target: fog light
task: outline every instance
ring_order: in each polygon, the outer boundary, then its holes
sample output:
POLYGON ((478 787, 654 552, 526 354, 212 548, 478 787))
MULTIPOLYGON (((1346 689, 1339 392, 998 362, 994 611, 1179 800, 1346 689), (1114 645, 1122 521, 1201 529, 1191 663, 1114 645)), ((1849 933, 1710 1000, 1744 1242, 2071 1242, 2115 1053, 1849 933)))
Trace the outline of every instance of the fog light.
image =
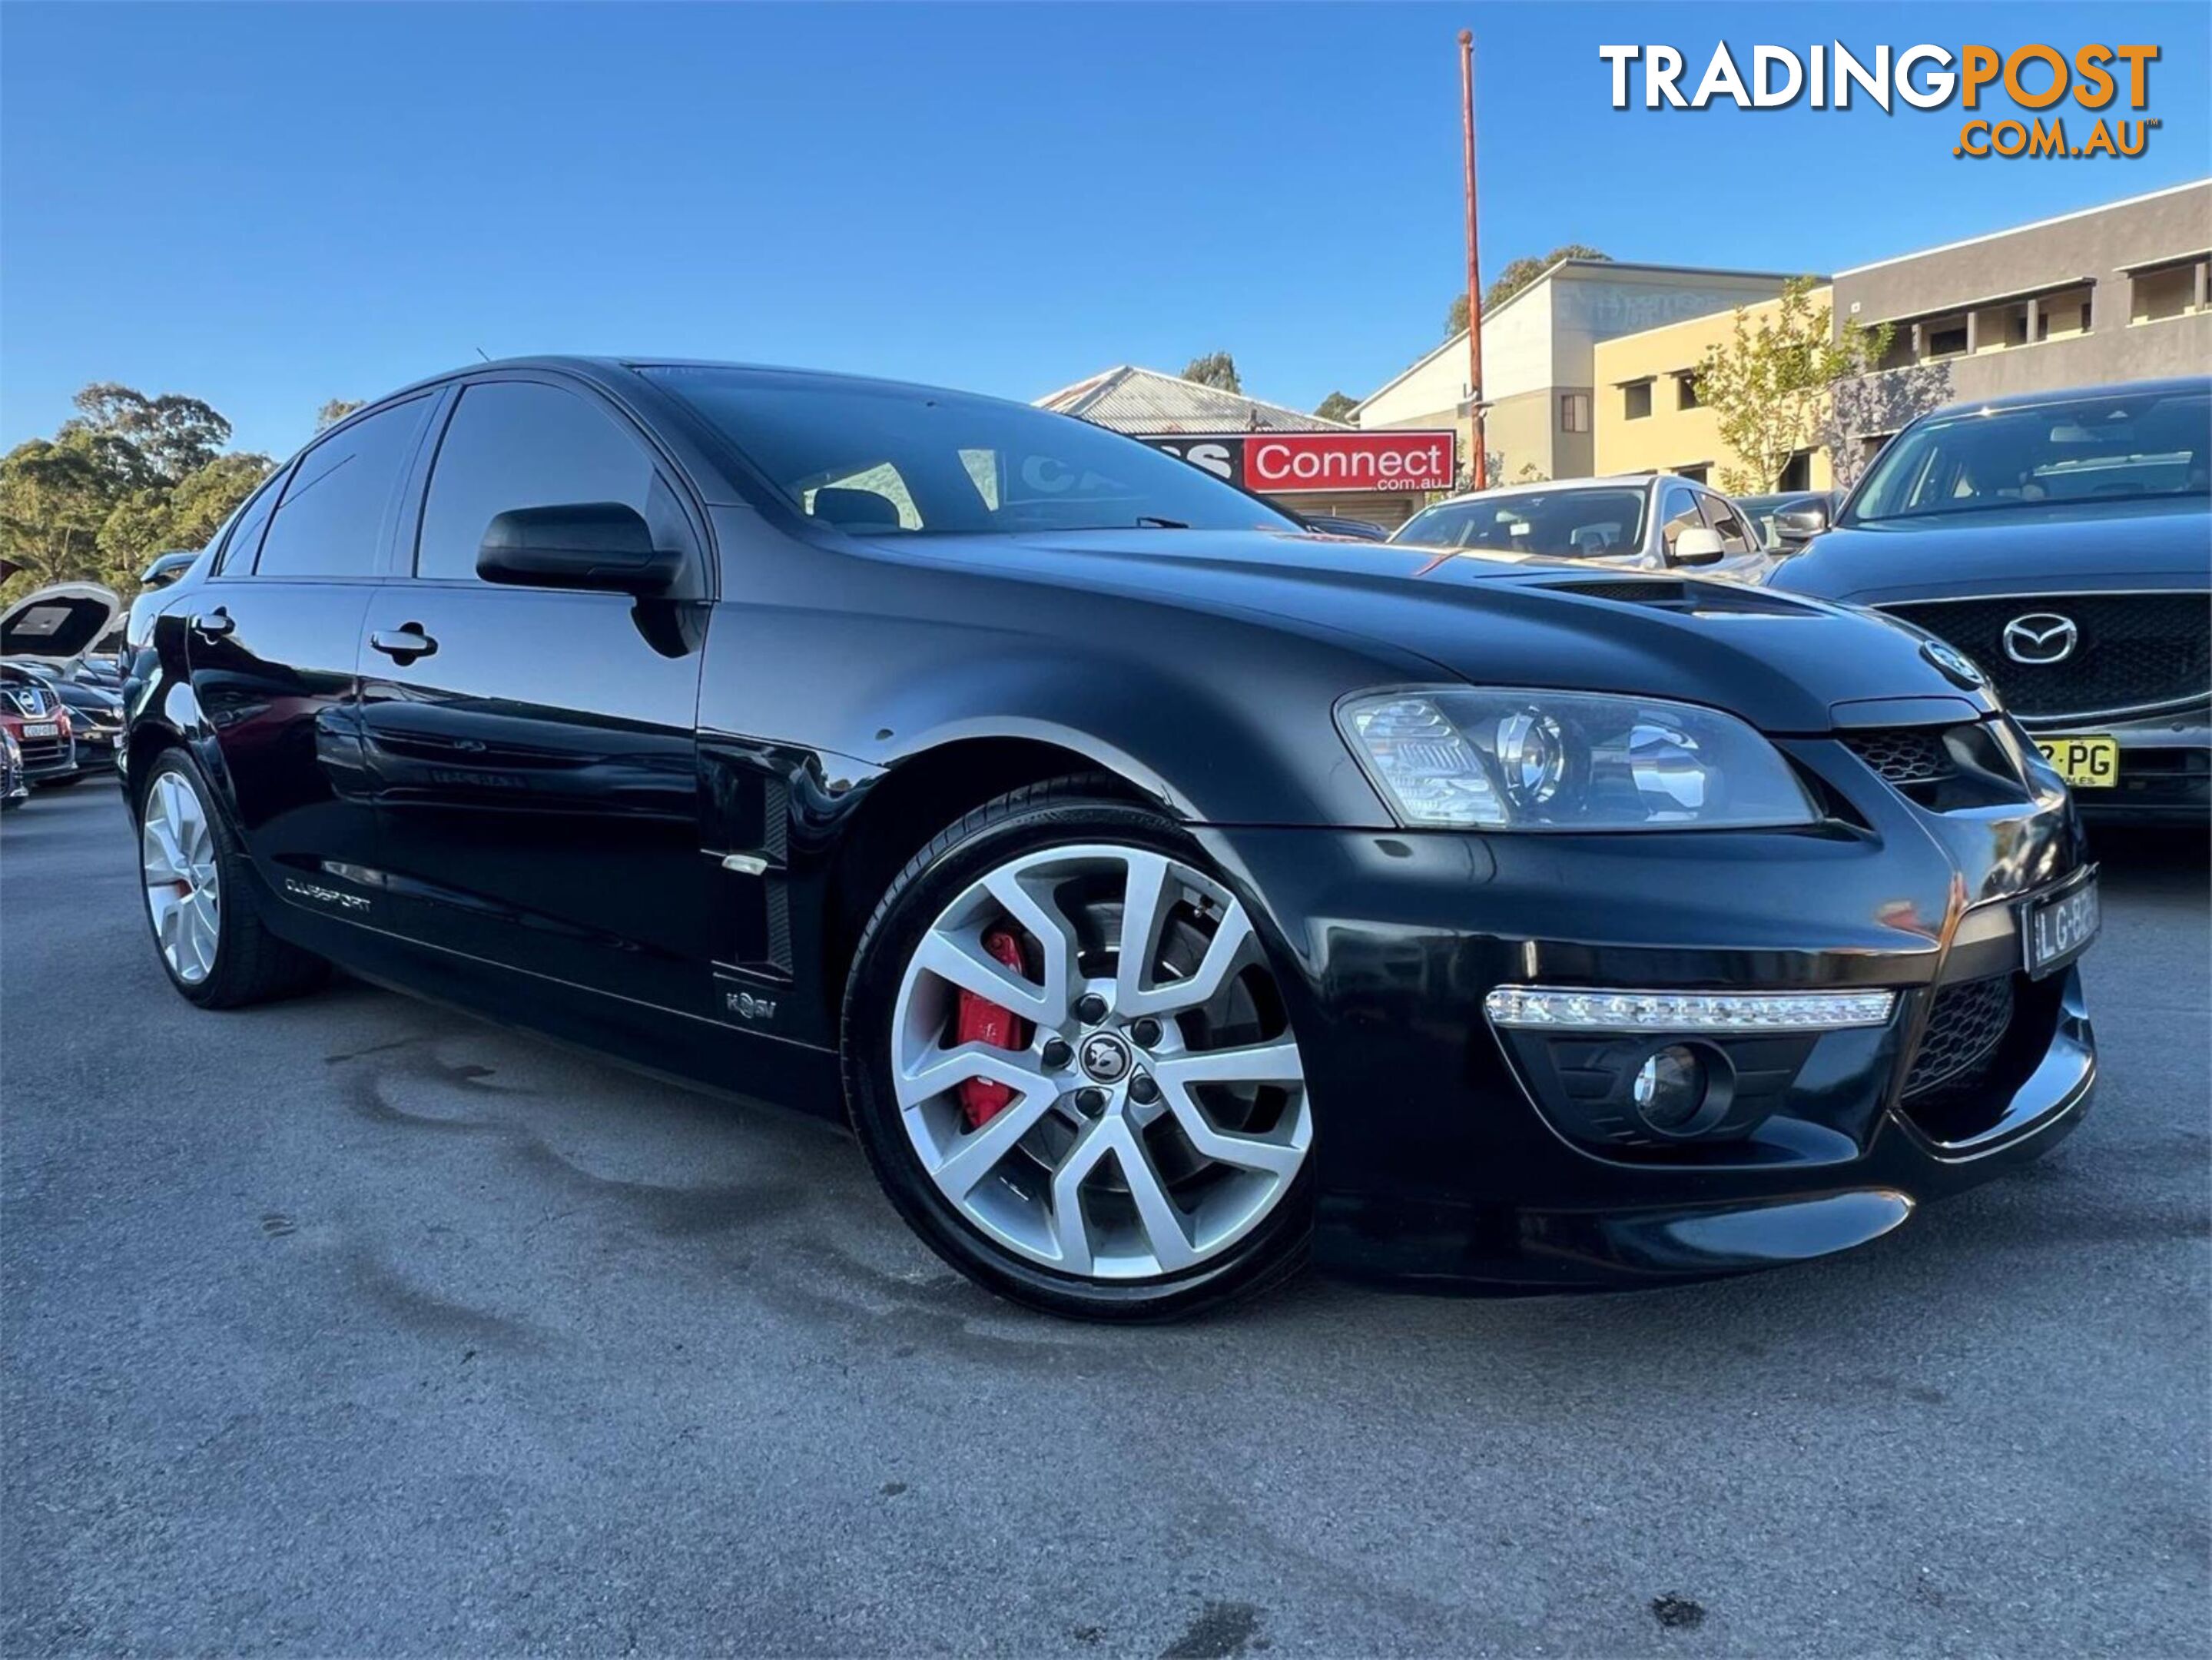
POLYGON ((1638 1115, 1648 1127, 1662 1134, 1678 1135, 1689 1132, 1706 1105, 1709 1094, 1707 1068, 1698 1053, 1682 1045, 1668 1045, 1646 1057, 1632 1080, 1632 1096, 1638 1115))

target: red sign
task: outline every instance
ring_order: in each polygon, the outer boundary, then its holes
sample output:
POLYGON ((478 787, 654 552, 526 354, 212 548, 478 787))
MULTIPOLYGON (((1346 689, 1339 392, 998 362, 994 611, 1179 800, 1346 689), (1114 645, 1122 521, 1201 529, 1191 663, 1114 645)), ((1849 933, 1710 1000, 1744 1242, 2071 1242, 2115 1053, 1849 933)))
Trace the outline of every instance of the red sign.
POLYGON ((1382 430, 1370 433, 1311 432, 1147 435, 1140 441, 1255 492, 1279 494, 1445 490, 1454 487, 1456 477, 1456 432, 1443 430, 1382 430))

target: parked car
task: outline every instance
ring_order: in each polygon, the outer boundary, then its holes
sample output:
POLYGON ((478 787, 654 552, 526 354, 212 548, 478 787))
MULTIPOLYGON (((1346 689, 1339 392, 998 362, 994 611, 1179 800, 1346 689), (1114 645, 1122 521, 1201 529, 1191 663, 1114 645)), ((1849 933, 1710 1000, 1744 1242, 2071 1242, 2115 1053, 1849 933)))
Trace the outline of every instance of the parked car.
POLYGON ((1832 489, 1818 491, 1791 491, 1733 497, 1735 505, 1759 532, 1762 546, 1770 553, 1790 555, 1802 550, 1813 537, 1827 528, 1843 499, 1844 491, 1832 489), (1787 523, 1778 522, 1784 514, 1790 515, 1787 523))
POLYGON ((25 779, 31 784, 47 784, 73 779, 78 765, 70 713, 43 680, 23 667, 0 661, 0 725, 17 744, 25 779))
POLYGON ((0 812, 12 811, 22 806, 28 799, 29 790, 21 748, 11 726, 0 723, 0 812))
POLYGON ((76 740, 78 772, 54 782, 74 782, 82 776, 112 770, 119 759, 124 732, 123 701, 118 693, 89 678, 68 679, 47 665, 22 662, 16 666, 43 682, 69 712, 76 740))
POLYGON ((1926 1201, 2039 1154, 2080 1119, 2095 1067, 2075 959, 2096 930, 2095 884, 2066 790, 1954 654, 1874 615, 1744 587, 1322 539, 1208 474, 1098 427, 1017 404, 848 377, 696 363, 550 358, 476 367, 388 395, 322 434, 252 496, 153 615, 126 749, 147 916, 165 974, 190 1002, 225 1008, 309 988, 327 961, 670 1072, 848 1120, 890 1201, 933 1250, 988 1288, 1065 1315, 1160 1318, 1274 1284, 1304 1260, 1432 1286, 1640 1285, 1803 1261, 1887 1233, 1926 1201))
POLYGON ((1669 474, 1637 474, 1593 479, 1510 485, 1451 498, 1420 512, 1391 535, 1393 543, 1539 557, 1644 571, 1686 571, 1759 582, 1775 562, 1750 524, 1725 497, 1688 479, 1669 474))
POLYGON ((1775 584, 1792 591, 1876 606, 1963 651, 1991 675, 2008 707, 2094 815, 2204 824, 2212 816, 2212 495, 2207 495, 2212 434, 2212 377, 2191 377, 2080 391, 2027 394, 1944 409, 1918 419, 1898 435, 1851 493, 1830 530, 1777 574, 1775 584))
POLYGON ((1306 528, 1317 532, 1366 540, 1379 541, 1389 539, 1389 532, 1386 527, 1364 520, 1329 515, 1302 514, 1295 515, 1306 528))
POLYGON ((36 774, 39 782, 70 785, 89 775, 112 768, 123 733, 121 701, 111 666, 94 666, 88 660, 112 629, 122 605, 114 592, 96 583, 74 582, 48 586, 11 602, 0 613, 0 659, 17 672, 37 679, 69 713, 74 739, 74 766, 36 774))

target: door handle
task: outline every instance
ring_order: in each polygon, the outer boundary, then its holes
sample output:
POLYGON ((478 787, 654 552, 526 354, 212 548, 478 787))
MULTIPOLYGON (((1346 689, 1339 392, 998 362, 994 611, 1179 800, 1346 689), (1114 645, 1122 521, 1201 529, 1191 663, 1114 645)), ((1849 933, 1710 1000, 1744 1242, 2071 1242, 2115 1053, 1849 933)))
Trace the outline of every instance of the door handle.
POLYGON ((234 631, 235 623, 224 609, 218 609, 211 612, 195 616, 191 622, 194 630, 208 640, 225 639, 234 631))
POLYGON ((392 657, 403 665, 417 658, 435 654, 437 642, 422 630, 420 623, 410 623, 395 630, 372 632, 368 639, 372 648, 392 657))

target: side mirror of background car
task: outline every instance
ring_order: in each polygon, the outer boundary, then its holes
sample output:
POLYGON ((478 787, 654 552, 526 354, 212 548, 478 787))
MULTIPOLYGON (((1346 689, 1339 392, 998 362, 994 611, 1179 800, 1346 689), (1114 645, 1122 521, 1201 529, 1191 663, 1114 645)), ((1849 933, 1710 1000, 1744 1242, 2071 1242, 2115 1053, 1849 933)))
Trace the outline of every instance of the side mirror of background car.
POLYGON ((1685 565, 1704 565, 1717 562, 1724 556, 1725 548, 1719 532, 1711 528, 1700 526, 1683 530, 1678 537, 1674 550, 1675 562, 1685 565))
POLYGON ((496 514, 486 530, 477 556, 477 575, 488 581, 523 586, 618 592, 646 597, 664 593, 681 573, 682 554, 656 548, 648 524, 636 510, 623 503, 598 502, 514 509, 496 514))
POLYGON ((1775 514, 1772 521, 1778 539, 1784 544, 1802 544, 1828 529, 1831 522, 1829 511, 1825 505, 1814 505, 1786 510, 1775 514))

